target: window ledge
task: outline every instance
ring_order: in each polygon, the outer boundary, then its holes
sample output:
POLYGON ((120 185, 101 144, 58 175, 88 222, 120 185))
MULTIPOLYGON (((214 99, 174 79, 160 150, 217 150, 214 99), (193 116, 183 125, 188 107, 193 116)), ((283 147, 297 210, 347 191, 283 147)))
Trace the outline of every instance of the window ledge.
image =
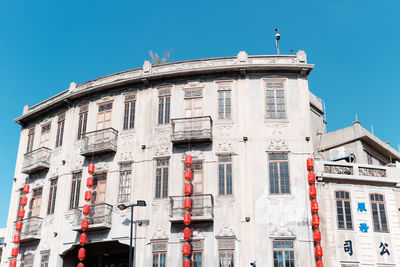
POLYGON ((264 123, 270 124, 277 123, 289 123, 289 120, 287 119, 264 119, 264 123))

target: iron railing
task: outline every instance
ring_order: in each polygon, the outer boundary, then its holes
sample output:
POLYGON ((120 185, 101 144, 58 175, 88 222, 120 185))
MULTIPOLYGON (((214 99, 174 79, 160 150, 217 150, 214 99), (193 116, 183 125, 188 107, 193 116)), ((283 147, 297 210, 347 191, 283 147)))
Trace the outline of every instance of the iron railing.
POLYGON ((353 175, 353 167, 351 166, 337 165, 325 164, 324 167, 324 171, 325 173, 336 174, 353 175))
POLYGON ((76 229, 80 229, 82 219, 87 219, 89 223, 89 230, 91 229, 106 228, 111 228, 112 224, 112 212, 113 206, 109 204, 105 203, 101 203, 99 204, 94 204, 90 205, 90 212, 88 216, 83 215, 82 211, 82 207, 79 208, 75 210, 75 218, 73 221, 73 228, 76 229))
POLYGON ((118 135, 118 131, 112 128, 107 128, 105 129, 99 130, 85 133, 82 137, 81 151, 81 155, 85 156, 89 156, 95 154, 114 152, 115 153, 117 149, 118 135))
POLYGON ((362 166, 355 164, 334 164, 330 163, 328 164, 324 164, 324 173, 332 174, 353 175, 363 176, 370 177, 387 177, 387 172, 386 168, 372 167, 366 166, 362 166))
POLYGON ((359 173, 359 175, 363 176, 378 177, 386 177, 386 169, 373 168, 367 167, 358 167, 359 173))
MULTIPOLYGON (((192 201, 192 209, 190 210, 191 216, 192 221, 196 221, 213 220, 214 214, 214 202, 212 194, 203 194, 201 195, 193 195, 190 197, 192 201)), ((170 220, 175 221, 182 221, 183 217, 186 212, 184 208, 184 202, 185 196, 170 196, 170 220)))
POLYGON ((50 161, 51 151, 49 148, 45 147, 41 147, 37 149, 27 153, 24 156, 23 164, 22 168, 22 172, 28 174, 38 171, 48 169, 50 168, 50 161))
POLYGON ((212 126, 213 122, 211 116, 201 116, 199 117, 179 118, 175 119, 171 119, 172 130, 171 137, 171 141, 174 143, 199 142, 212 142, 212 126))

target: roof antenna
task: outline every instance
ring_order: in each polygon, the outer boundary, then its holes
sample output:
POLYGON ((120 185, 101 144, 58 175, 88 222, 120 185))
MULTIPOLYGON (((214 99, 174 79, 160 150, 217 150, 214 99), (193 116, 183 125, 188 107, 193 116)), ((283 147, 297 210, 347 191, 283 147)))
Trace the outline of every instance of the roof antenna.
POLYGON ((277 55, 281 54, 279 52, 279 42, 280 38, 279 29, 277 28, 275 29, 276 33, 275 37, 276 41, 277 55))

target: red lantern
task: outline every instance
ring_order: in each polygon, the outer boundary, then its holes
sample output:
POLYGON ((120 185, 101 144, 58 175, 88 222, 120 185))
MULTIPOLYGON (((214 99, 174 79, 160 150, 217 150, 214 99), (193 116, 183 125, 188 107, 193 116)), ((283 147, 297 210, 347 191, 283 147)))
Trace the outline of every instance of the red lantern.
POLYGON ((18 256, 18 247, 13 247, 11 252, 11 256, 15 258, 18 256))
POLYGON ((92 196, 92 192, 89 190, 88 189, 85 193, 85 200, 89 202, 90 201, 92 196))
POLYGON ((320 223, 320 220, 318 215, 313 215, 312 218, 312 226, 314 227, 318 227, 320 223))
POLYGON ((315 182, 315 173, 311 171, 308 173, 308 183, 310 184, 314 184, 315 182))
POLYGON ((185 158, 185 164, 188 168, 189 167, 192 165, 192 156, 190 155, 186 155, 185 158))
POLYGON ((83 206, 83 213, 84 215, 88 215, 90 212, 90 205, 86 204, 83 206))
POLYGON ((185 240, 189 240, 191 237, 191 229, 187 227, 186 227, 183 232, 183 236, 185 240))
POLYGON ((315 246, 315 252, 316 258, 322 258, 323 254, 322 247, 318 245, 319 246, 315 246))
POLYGON ((15 234, 14 237, 13 243, 15 244, 19 244, 20 242, 20 234, 15 234))
POLYGON ((185 172, 185 180, 190 181, 192 178, 192 170, 190 169, 186 169, 185 172))
POLYGON ((81 221, 81 230, 87 230, 88 228, 88 220, 85 219, 81 221))
POLYGON ((22 196, 20 200, 20 205, 24 207, 25 205, 26 207, 27 201, 27 197, 26 196, 22 196))
POLYGON ((184 189, 185 196, 186 194, 187 196, 192 194, 192 185, 190 184, 185 184, 184 189))
POLYGON ((189 210, 192 208, 192 202, 190 198, 186 198, 184 201, 184 209, 189 210))
POLYGON ((319 261, 316 263, 316 267, 323 267, 323 265, 324 267, 323 262, 319 261))
POLYGON ((87 242, 87 235, 85 233, 81 233, 80 238, 80 243, 81 245, 85 245, 87 242))
POLYGON ((321 240, 321 232, 318 230, 314 230, 313 235, 314 242, 320 242, 321 240))
POLYGON ((307 169, 308 171, 312 171, 314 168, 314 160, 312 158, 308 158, 307 161, 307 169))
POLYGON ((191 221, 191 214, 189 213, 185 213, 184 216, 184 224, 186 225, 190 225, 191 221))
POLYGON ((318 212, 318 202, 314 200, 312 201, 311 202, 311 211, 314 213, 318 212))
POLYGON ((84 248, 80 248, 78 252, 78 259, 80 260, 84 260, 86 256, 86 252, 84 248))
POLYGON ((19 220, 16 224, 16 231, 21 231, 22 229, 23 223, 20 221, 19 220))
POLYGON ((84 267, 84 264, 82 263, 80 263, 76 266, 79 267, 84 267))
POLYGON ((23 219, 25 214, 25 210, 24 209, 20 209, 18 212, 18 218, 23 219))
POLYGON ((190 267, 190 260, 184 260, 183 263, 183 267, 190 267))
POLYGON ((92 163, 91 162, 88 166, 88 173, 92 175, 94 174, 95 168, 94 164, 92 163))
POLYGON ((24 185, 23 190, 23 194, 28 194, 29 192, 29 187, 30 189, 29 184, 25 184, 27 185, 24 185))
POLYGON ((87 183, 86 184, 88 188, 91 188, 93 186, 94 182, 94 178, 93 177, 89 177, 87 180, 87 183))
POLYGON ((311 185, 309 188, 309 197, 311 198, 315 198, 317 195, 317 191, 315 186, 311 185))
POLYGON ((183 247, 183 255, 188 256, 190 255, 191 251, 191 249, 190 244, 184 244, 183 247))
POLYGON ((9 267, 16 267, 16 261, 12 260, 11 262, 10 260, 10 264, 9 267))

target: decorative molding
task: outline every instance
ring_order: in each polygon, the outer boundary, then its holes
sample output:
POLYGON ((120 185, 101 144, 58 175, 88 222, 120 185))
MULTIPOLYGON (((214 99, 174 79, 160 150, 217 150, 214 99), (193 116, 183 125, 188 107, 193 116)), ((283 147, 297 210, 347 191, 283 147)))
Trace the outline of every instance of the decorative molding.
POLYGON ((240 63, 244 63, 248 61, 248 55, 245 51, 241 51, 237 54, 237 58, 240 63))
POLYGON ((288 147, 285 140, 283 139, 275 138, 277 139, 271 139, 267 142, 266 149, 268 151, 288 151, 288 147))
POLYGON ((163 230, 160 226, 154 233, 152 237, 152 241, 153 240, 168 239, 167 235, 165 233, 164 228, 163 230))
POLYGON ((144 63, 142 67, 143 71, 143 74, 151 73, 152 71, 152 63, 149 61, 144 61, 144 63))
POLYGON ((231 238, 235 237, 235 234, 232 228, 233 227, 230 227, 226 225, 224 225, 224 226, 219 232, 216 236, 216 238, 233 237, 231 238))

